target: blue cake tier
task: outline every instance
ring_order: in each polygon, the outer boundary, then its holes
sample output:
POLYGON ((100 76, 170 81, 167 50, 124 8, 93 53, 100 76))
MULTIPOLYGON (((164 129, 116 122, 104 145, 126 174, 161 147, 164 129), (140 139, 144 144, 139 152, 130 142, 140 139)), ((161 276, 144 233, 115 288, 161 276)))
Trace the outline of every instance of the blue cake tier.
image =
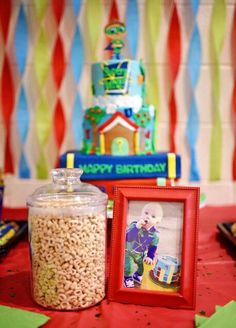
POLYGON ((115 59, 106 61, 94 63, 92 66, 92 88, 94 97, 105 96, 111 96, 128 95, 132 97, 135 96, 143 97, 144 77, 144 73, 141 66, 140 62, 135 60, 121 59, 115 59))

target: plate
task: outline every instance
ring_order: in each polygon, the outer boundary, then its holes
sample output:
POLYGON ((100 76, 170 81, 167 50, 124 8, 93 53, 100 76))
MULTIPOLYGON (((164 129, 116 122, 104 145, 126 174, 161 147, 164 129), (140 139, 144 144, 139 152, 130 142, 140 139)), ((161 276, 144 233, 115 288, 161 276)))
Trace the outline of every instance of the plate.
POLYGON ((236 222, 220 222, 222 223, 218 223, 217 226, 218 229, 221 233, 225 237, 235 246, 236 246, 236 236, 234 236, 231 229, 232 229, 233 224, 236 224, 236 222))
POLYGON ((2 245, 0 245, 0 258, 6 255, 7 253, 10 249, 12 247, 21 239, 22 239, 27 232, 28 228, 28 224, 27 221, 16 221, 10 220, 12 221, 5 220, 0 222, 3 223, 8 223, 13 222, 18 225, 19 228, 18 229, 14 235, 8 240, 6 244, 2 245))

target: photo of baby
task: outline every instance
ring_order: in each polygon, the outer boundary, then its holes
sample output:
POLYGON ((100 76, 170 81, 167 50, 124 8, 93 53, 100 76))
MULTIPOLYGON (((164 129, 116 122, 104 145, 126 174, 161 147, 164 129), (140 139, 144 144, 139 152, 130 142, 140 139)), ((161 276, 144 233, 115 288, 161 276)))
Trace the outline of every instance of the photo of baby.
POLYGON ((126 233, 126 237, 124 269, 124 287, 129 288, 157 289, 157 284, 159 289, 165 288, 165 290, 176 290, 176 286, 179 286, 180 274, 181 252, 181 242, 182 220, 183 210, 181 204, 164 202, 144 202, 130 201, 129 206, 126 233))

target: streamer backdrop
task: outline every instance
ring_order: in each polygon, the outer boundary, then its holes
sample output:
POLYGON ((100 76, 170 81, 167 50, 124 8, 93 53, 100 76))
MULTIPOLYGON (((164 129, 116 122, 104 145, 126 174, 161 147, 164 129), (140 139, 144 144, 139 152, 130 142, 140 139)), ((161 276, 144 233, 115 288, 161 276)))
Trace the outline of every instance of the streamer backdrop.
POLYGON ((116 1, 88 0, 48 0, 14 1, 0 1, 0 120, 2 153, 1 162, 5 172, 17 175, 21 178, 47 178, 49 169, 57 163, 59 155, 69 149, 80 149, 82 144, 82 124, 83 110, 91 104, 90 77, 88 68, 92 62, 105 58, 104 46, 106 42, 103 31, 105 24, 114 19, 126 20, 127 26, 127 48, 131 57, 138 60, 143 59, 146 70, 147 94, 147 102, 154 105, 156 110, 155 134, 155 143, 159 150, 179 151, 177 146, 187 138, 188 145, 182 145, 183 176, 185 172, 186 163, 190 162, 189 181, 232 179, 236 181, 236 113, 235 41, 236 22, 235 3, 223 0, 219 0, 206 4, 197 0, 192 0, 191 5, 185 2, 166 2, 147 0, 116 1), (183 117, 183 97, 186 93, 182 79, 185 64, 187 64, 190 89, 190 106, 186 110, 187 118, 183 117), (232 100, 230 109, 220 107, 226 89, 230 90, 230 84, 225 78, 225 62, 228 70, 232 70, 232 100), (224 115, 224 123, 232 129, 232 138, 224 145, 221 111, 224 115), (212 104, 211 113, 204 98, 209 96, 205 92, 202 98, 202 91, 208 90, 212 84, 212 104), (232 162, 226 162, 223 150, 228 144, 232 162), (187 8, 192 11, 193 20, 190 27, 186 16, 187 8), (210 59, 208 49, 204 49, 208 39, 208 30, 210 30, 210 59), (164 82, 166 69, 170 73, 169 86, 164 82), (204 86, 203 74, 208 75, 211 84, 204 86), (204 161, 209 171, 207 176, 201 169, 205 167, 200 161, 204 161), (232 27, 232 38, 228 40, 225 33, 232 27), (191 34, 188 41, 184 32, 191 28, 191 34), (209 140, 208 134, 200 135, 204 129, 211 132, 209 140), (233 52, 230 60, 227 56, 228 47, 233 52), (165 96, 165 91, 170 88, 169 98, 165 96), (234 16, 225 15, 233 9, 234 16), (223 76, 227 84, 225 88, 222 81, 223 76), (229 171, 223 171, 222 162, 229 171), (190 150, 186 159, 185 148, 190 150), (178 144, 175 136, 178 127, 178 144), (210 17, 210 26, 205 17, 210 17), (189 49, 185 58, 185 49, 189 49), (206 120, 211 114, 212 120, 206 120), (168 118, 164 115, 168 110, 168 118), (208 140, 211 144, 208 150, 208 140))

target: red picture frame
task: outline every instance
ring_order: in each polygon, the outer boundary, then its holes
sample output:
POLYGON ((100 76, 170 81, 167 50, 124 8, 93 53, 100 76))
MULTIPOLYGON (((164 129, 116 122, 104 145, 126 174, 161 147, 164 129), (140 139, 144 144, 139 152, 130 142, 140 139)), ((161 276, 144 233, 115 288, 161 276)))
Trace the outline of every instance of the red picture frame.
MULTIPOLYGON (((117 186, 115 192, 114 214, 112 224, 111 256, 109 280, 108 283, 108 300, 125 303, 130 303, 151 306, 157 306, 173 308, 195 309, 196 287, 197 241, 199 206, 199 187, 165 187, 131 186, 117 186), (129 237, 133 226, 138 231, 138 227, 142 226, 142 231, 146 232, 144 226, 146 221, 142 219, 148 212, 144 209, 150 205, 156 210, 159 205, 162 209, 161 218, 157 232, 159 237, 159 244, 162 251, 166 249, 167 255, 161 255, 156 244, 156 238, 153 243, 155 247, 155 257, 152 262, 152 266, 146 263, 148 255, 140 262, 140 259, 129 257, 134 255, 139 257, 147 251, 139 253, 139 247, 144 247, 140 238, 138 242, 130 241, 129 237), (140 207, 140 217, 137 221, 132 221, 131 216, 139 211, 140 207), (141 263, 150 269, 143 269, 140 277, 138 272, 141 263), (136 272, 131 274, 126 272, 133 266, 136 266, 136 272), (174 239, 174 245, 171 249, 171 243, 174 239), (128 280, 131 275, 133 282, 128 280), (172 257, 173 252, 177 252, 172 257), (143 285, 144 279, 146 284, 143 285)), ((149 239, 152 234, 150 231, 155 231, 149 228, 148 233, 149 239)), ((153 251, 153 244, 148 252, 153 251)))

